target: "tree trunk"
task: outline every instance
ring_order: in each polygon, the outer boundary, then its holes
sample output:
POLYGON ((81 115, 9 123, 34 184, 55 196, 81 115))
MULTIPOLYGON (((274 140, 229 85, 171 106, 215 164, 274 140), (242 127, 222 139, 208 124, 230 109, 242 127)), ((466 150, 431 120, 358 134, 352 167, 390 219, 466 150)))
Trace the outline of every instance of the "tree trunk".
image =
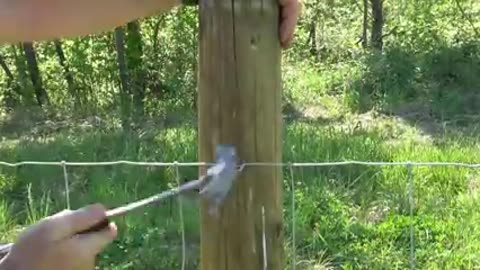
POLYGON ((1 67, 4 71, 7 76, 7 77, 9 81, 13 81, 14 79, 14 77, 11 71, 7 65, 2 55, 0 55, 0 65, 1 67))
POLYGON ((317 41, 316 28, 315 19, 312 19, 312 22, 310 23, 309 30, 309 36, 308 40, 309 46, 310 47, 309 50, 311 55, 317 57, 315 58, 319 58, 317 47, 317 41))
POLYGON ((44 89, 42 80, 38 66, 37 58, 36 57, 36 53, 32 42, 23 42, 23 50, 26 58, 28 70, 34 88, 37 104, 41 107, 50 103, 48 95, 45 89, 44 89))
POLYGON ((363 48, 367 48, 368 44, 368 37, 367 33, 368 29, 368 0, 363 0, 363 17, 362 36, 362 46, 363 48))
POLYGON ((79 94, 76 90, 73 76, 66 61, 66 58, 63 50, 62 45, 60 40, 54 40, 54 44, 57 56, 59 58, 59 62, 63 69, 65 78, 69 92, 73 99, 76 101, 75 106, 81 105, 81 102, 79 94))
POLYGON ((127 36, 126 43, 127 41, 126 52, 127 65, 130 76, 131 89, 133 97, 134 107, 135 116, 139 116, 143 115, 144 111, 145 83, 145 73, 142 59, 143 55, 143 42, 142 37, 140 31, 140 24, 136 21, 127 23, 127 36))
POLYGON ((383 27, 384 23, 383 12, 383 0, 370 0, 372 5, 372 11, 373 17, 372 26, 371 41, 372 47, 378 50, 382 50, 383 46, 383 27))
POLYGON ((28 80, 29 80, 27 72, 27 67, 25 63, 25 61, 17 52, 17 48, 16 44, 11 46, 11 51, 14 58, 14 61, 17 73, 19 85, 19 91, 21 91, 21 95, 24 103, 26 104, 24 105, 31 105, 35 104, 34 97, 34 92, 30 86, 29 85, 28 80))
POLYGON ((18 103, 19 99, 20 98, 17 98, 22 96, 21 88, 15 80, 14 76, 12 72, 5 61, 2 55, 0 55, 0 65, 7 77, 7 86, 5 90, 5 106, 8 108, 12 108, 18 103))
POLYGON ((128 120, 130 116, 130 96, 131 92, 130 89, 128 72, 125 58, 124 35, 124 29, 121 27, 117 27, 114 32, 115 40, 115 44, 117 55, 117 64, 118 66, 121 85, 121 95, 120 93, 121 100, 122 124, 124 129, 128 129, 128 120))
POLYGON ((153 53, 155 57, 158 55, 158 37, 160 30, 160 26, 163 20, 161 19, 164 17, 160 17, 158 21, 155 23, 153 33, 153 53))

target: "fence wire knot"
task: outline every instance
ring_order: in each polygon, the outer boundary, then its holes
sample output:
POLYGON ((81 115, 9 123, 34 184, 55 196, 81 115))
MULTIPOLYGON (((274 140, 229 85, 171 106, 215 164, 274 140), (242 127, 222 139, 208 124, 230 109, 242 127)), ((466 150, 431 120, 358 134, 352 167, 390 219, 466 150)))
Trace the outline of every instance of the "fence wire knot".
POLYGON ((246 164, 247 163, 243 162, 239 165, 239 167, 238 171, 241 172, 243 171, 246 166, 246 164))

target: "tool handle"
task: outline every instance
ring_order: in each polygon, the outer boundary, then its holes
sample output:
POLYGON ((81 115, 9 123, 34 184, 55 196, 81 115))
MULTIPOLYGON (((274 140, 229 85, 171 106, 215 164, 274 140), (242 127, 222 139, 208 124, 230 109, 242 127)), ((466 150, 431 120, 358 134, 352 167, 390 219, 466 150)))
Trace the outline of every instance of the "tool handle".
POLYGON ((87 229, 83 231, 79 232, 79 234, 85 234, 94 232, 98 232, 103 230, 107 228, 108 227, 110 222, 108 218, 107 218, 105 219, 104 219, 98 223, 87 229))
POLYGON ((81 234, 100 231, 108 227, 109 223, 109 218, 124 215, 129 212, 134 210, 148 205, 168 198, 197 188, 200 188, 203 182, 204 178, 199 178, 201 179, 191 181, 176 189, 169 190, 138 201, 110 210, 107 213, 107 218, 98 223, 90 228, 79 233, 81 234))

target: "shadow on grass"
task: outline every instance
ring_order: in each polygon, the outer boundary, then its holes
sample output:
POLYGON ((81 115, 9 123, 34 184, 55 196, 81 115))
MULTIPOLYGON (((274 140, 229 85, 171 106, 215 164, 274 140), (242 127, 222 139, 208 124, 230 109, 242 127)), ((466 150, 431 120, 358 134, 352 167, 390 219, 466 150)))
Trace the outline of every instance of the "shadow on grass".
POLYGON ((351 83, 352 89, 348 94, 348 101, 351 107, 361 112, 370 110, 374 107, 378 108, 386 114, 398 116, 422 128, 426 134, 435 135, 441 134, 450 127, 457 132, 461 132, 466 135, 478 134, 477 129, 480 120, 478 105, 480 101, 480 76, 480 41, 474 40, 453 46, 441 45, 428 52, 414 53, 406 49, 399 47, 386 48, 382 54, 375 53, 365 56, 361 64, 361 75, 351 83))

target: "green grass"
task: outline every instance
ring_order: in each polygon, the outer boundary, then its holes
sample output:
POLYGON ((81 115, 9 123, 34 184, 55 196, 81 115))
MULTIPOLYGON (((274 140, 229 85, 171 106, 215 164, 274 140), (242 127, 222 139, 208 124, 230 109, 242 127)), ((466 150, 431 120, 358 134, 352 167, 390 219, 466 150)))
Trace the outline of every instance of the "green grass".
MULTIPOLYGON (((408 267, 409 245, 409 211, 406 167, 349 165, 336 167, 300 168, 294 169, 296 205, 296 254, 300 269, 313 269, 314 264, 346 269, 402 269, 408 267)), ((374 123, 351 126, 356 116, 352 115, 342 122, 322 123, 311 121, 286 123, 283 149, 285 161, 329 161, 350 160, 381 161, 447 161, 480 162, 478 140, 451 135, 429 140, 418 140, 421 136, 418 130, 392 118, 377 119, 374 123)), ((479 266, 480 232, 477 226, 480 216, 477 210, 479 179, 475 170, 449 167, 415 167, 413 171, 415 186, 415 206, 414 210, 416 250, 416 265, 421 269, 448 269, 471 268, 479 266)), ((126 135, 118 131, 97 129, 81 132, 72 128, 45 134, 42 139, 25 138, 3 141, 0 154, 4 161, 39 160, 100 161, 120 159, 152 161, 195 161, 197 150, 195 127, 184 125, 178 127, 151 129, 141 137, 137 134, 126 135)), ((181 256, 178 209, 174 201, 159 207, 152 207, 117 220, 120 231, 119 238, 102 255, 99 262, 103 269, 174 269, 179 267, 181 256)), ((4 240, 11 240, 18 231, 18 226, 25 226, 64 207, 65 203, 62 167, 25 166, 18 168, 0 168, 0 181, 2 200, 0 207, 0 226, 4 240)), ((119 166, 102 167, 68 167, 70 183, 72 208, 99 201, 109 206, 115 206, 147 196, 175 184, 174 168, 119 166)), ((192 269, 197 262, 199 234, 197 206, 190 201, 185 207, 186 228, 189 257, 188 265, 192 269)), ((287 257, 291 259, 290 171, 284 170, 285 195, 285 218, 287 257)), ((196 176, 196 168, 182 168, 180 170, 181 177, 191 179, 196 176)))

